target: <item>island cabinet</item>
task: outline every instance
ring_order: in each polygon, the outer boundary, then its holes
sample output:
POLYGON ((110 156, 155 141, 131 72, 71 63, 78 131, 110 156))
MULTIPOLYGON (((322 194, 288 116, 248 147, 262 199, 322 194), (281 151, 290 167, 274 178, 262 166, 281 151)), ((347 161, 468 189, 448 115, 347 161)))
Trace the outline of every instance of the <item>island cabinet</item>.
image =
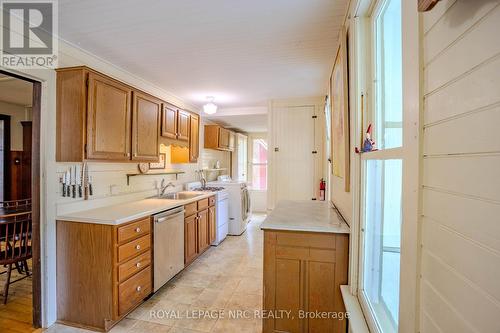
POLYGON ((264 230, 264 286, 263 306, 264 310, 273 311, 285 310, 291 311, 290 316, 277 317, 270 317, 263 320, 263 332, 267 333, 276 332, 286 332, 295 333, 301 332, 346 333, 346 320, 339 320, 337 314, 345 311, 339 285, 347 284, 348 254, 349 234, 288 231, 264 230), (318 316, 307 316, 308 313, 316 313, 316 311, 325 314, 326 318, 318 318, 318 316))
POLYGON ((57 221, 57 311, 58 321, 69 325, 103 331, 107 331, 136 307, 142 303, 152 292, 152 219, 149 217, 117 226, 67 221, 57 221))
POLYGON ((215 239, 215 229, 216 225, 215 220, 215 196, 207 198, 185 205, 185 264, 186 266, 193 262, 196 258, 209 248, 215 239))

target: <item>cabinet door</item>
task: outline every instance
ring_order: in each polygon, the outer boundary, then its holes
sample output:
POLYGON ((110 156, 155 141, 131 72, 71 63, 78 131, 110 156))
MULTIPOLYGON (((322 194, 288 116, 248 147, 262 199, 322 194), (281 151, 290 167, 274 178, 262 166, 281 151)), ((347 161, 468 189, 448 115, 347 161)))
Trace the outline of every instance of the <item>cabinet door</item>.
POLYGON ((189 162, 194 163, 196 163, 198 159, 199 155, 199 116, 197 115, 192 114, 190 119, 190 123, 189 146, 189 162))
POLYGON ((161 135, 164 137, 175 139, 177 138, 177 109, 173 106, 165 103, 163 107, 162 118, 161 135))
POLYGON ((229 146, 229 131, 223 128, 219 128, 219 148, 227 149, 229 146))
POLYGON ((229 141, 228 146, 229 150, 233 151, 235 147, 235 133, 231 131, 229 131, 229 141))
POLYGON ((201 253, 207 249, 210 245, 209 240, 209 228, 208 213, 208 209, 199 212, 198 215, 198 248, 200 253, 201 253))
POLYGON ((190 115, 189 113, 185 111, 179 110, 177 116, 177 139, 183 141, 188 141, 189 139, 190 125, 190 115))
POLYGON ((107 160, 122 161, 130 159, 131 125, 131 88, 113 80, 94 73, 89 73, 88 88, 87 125, 87 142, 86 159, 107 160))
POLYGON ((209 220, 209 245, 210 245, 215 242, 216 238, 216 213, 215 206, 211 206, 210 208, 209 206, 208 222, 209 220))
POLYGON ((132 121, 132 160, 143 161, 149 162, 150 161, 158 161, 159 153, 159 133, 160 127, 161 101, 148 95, 134 91, 133 96, 132 121))
POLYGON ((196 258, 198 254, 197 239, 197 219, 198 221, 197 215, 193 215, 185 218, 185 264, 189 264, 191 262, 196 258))
POLYGON ((268 318, 263 321, 263 332, 326 332, 337 333, 346 332, 346 320, 341 320, 334 318, 319 318, 299 319, 298 310, 313 312, 317 311, 326 313, 345 312, 345 309, 340 291, 340 285, 347 283, 348 252, 348 235, 335 235, 287 232, 273 232, 265 231, 264 236, 264 310, 291 310, 291 318, 268 318))

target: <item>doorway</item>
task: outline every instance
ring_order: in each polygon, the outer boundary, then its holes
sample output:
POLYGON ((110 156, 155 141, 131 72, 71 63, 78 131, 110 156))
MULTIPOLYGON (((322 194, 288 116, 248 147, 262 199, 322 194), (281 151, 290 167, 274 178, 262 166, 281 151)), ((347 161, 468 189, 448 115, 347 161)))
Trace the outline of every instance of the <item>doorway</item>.
POLYGON ((41 273, 40 240, 40 139, 41 83, 18 75, 0 70, 0 326, 16 331, 29 332, 34 331, 41 326, 41 273), (21 246, 19 239, 27 240, 21 246), (15 246, 21 247, 17 252, 15 246), (18 228, 21 224, 26 227, 18 228))
POLYGON ((314 106, 293 106, 291 107, 276 108, 274 111, 274 122, 279 125, 274 132, 274 164, 273 181, 274 203, 283 200, 310 200, 316 197, 316 193, 314 185, 315 159, 310 156, 314 149, 314 106))

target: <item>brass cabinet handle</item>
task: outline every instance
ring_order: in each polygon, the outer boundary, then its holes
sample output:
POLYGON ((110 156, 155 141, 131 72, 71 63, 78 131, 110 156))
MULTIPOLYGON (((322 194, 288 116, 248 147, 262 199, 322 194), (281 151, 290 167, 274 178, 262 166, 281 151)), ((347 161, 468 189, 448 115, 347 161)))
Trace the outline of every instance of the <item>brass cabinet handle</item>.
POLYGON ((135 250, 140 250, 141 248, 141 247, 138 243, 135 248, 137 249, 135 250))
POLYGON ((139 233, 141 230, 140 226, 139 228, 138 226, 135 230, 136 233, 139 233))
POLYGON ((142 288, 141 286, 137 286, 136 291, 139 292, 143 289, 142 288))
POLYGON ((140 268, 141 267, 141 263, 139 262, 137 262, 136 265, 137 268, 140 268))

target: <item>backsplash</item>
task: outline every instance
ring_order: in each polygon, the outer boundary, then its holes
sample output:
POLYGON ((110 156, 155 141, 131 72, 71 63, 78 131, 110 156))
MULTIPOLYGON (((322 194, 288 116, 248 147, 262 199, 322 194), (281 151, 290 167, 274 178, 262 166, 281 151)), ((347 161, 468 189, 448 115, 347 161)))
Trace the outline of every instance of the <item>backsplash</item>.
MULTIPOLYGON (((166 153, 166 170, 179 170, 185 173, 179 174, 177 180, 175 175, 152 175, 132 177, 128 186, 126 173, 138 173, 138 163, 114 163, 92 162, 88 163, 89 176, 92 178, 93 194, 87 201, 82 198, 72 198, 62 197, 62 185, 57 186, 57 214, 61 214, 106 206, 146 198, 157 194, 159 185, 162 179, 175 184, 176 188, 168 188, 169 192, 182 190, 185 183, 199 180, 195 171, 204 168, 213 168, 218 159, 221 163, 221 167, 230 169, 230 153, 208 149, 201 148, 198 163, 188 164, 170 164, 170 146, 160 145, 160 152, 166 153)), ((58 179, 62 177, 65 171, 79 163, 57 163, 57 169, 58 179)), ((213 180, 217 178, 218 172, 207 172, 207 180, 213 180)), ((150 170, 147 174, 153 174, 163 170, 150 170)))

